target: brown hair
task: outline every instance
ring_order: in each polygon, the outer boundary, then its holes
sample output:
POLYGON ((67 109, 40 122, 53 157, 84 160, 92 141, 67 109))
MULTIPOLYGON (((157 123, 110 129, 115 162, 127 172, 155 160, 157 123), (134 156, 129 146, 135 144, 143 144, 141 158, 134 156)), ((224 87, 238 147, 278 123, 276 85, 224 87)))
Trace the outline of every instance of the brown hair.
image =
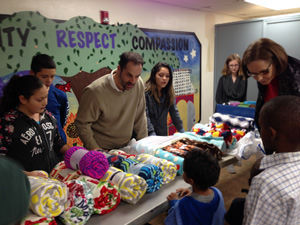
POLYGON ((149 91, 154 97, 157 102, 160 103, 156 81, 156 73, 159 72, 162 67, 164 67, 168 69, 169 70, 169 74, 170 76, 169 81, 165 88, 162 89, 162 93, 163 91, 167 96, 166 100, 166 104, 168 107, 172 105, 174 101, 175 97, 175 94, 173 86, 173 75, 171 67, 166 63, 160 62, 159 62, 152 68, 151 73, 149 78, 146 82, 146 92, 149 91))
POLYGON ((288 63, 288 56, 283 47, 277 43, 270 39, 266 38, 262 38, 258 40, 249 45, 247 49, 245 50, 242 61, 242 67, 244 74, 247 74, 248 68, 247 70, 247 65, 252 62, 256 60, 263 60, 267 61, 275 66, 276 70, 276 75, 278 75, 285 71, 287 67, 288 63))
POLYGON ((128 62, 132 62, 136 65, 140 64, 143 65, 144 63, 143 58, 139 53, 133 52, 125 52, 120 55, 119 65, 121 70, 121 71, 125 68, 128 63, 128 62))
POLYGON ((223 76, 230 75, 231 73, 229 66, 229 63, 234 60, 236 60, 237 61, 239 65, 238 76, 242 76, 244 80, 245 78, 245 77, 242 70, 241 58, 240 57, 237 53, 236 53, 229 55, 226 60, 224 64, 224 66, 222 70, 222 74, 223 76))

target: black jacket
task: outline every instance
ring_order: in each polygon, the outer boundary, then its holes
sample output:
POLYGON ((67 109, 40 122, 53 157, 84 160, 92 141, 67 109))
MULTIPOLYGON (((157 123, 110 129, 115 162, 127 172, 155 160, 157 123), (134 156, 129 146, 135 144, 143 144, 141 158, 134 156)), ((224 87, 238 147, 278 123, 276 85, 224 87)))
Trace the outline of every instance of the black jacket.
MULTIPOLYGON (((284 95, 290 95, 299 96, 300 98, 300 60, 297 59, 289 56, 288 59, 288 66, 286 70, 277 77, 278 81, 279 88, 278 93, 279 96, 284 95)), ((267 87, 266 85, 263 85, 258 82, 257 83, 259 92, 256 104, 255 121, 256 125, 259 127, 258 121, 259 117, 259 113, 261 109, 265 102, 264 103, 264 98, 267 87)))
POLYGON ((230 101, 238 101, 242 102, 246 100, 247 88, 247 79, 243 79, 243 77, 239 76, 237 78, 235 82, 233 83, 231 75, 228 75, 224 76, 224 75, 219 78, 215 99, 217 104, 227 103, 230 101))
POLYGON ((158 103, 153 96, 149 91, 145 93, 146 105, 147 124, 148 130, 148 135, 153 135, 168 136, 167 117, 169 112, 173 123, 178 131, 180 132, 184 132, 182 121, 181 119, 175 102, 169 107, 167 107, 165 103, 166 99, 166 96, 164 95, 160 98, 161 103, 158 103))
POLYGON ((62 140, 59 134, 57 124, 55 118, 46 111, 46 112, 41 115, 41 119, 39 124, 35 121, 23 113, 17 110, 13 110, 1 116, 0 123, 0 153, 1 153, 17 161, 23 166, 26 171, 41 170, 48 172, 50 172, 61 159, 60 150, 65 143, 62 140))

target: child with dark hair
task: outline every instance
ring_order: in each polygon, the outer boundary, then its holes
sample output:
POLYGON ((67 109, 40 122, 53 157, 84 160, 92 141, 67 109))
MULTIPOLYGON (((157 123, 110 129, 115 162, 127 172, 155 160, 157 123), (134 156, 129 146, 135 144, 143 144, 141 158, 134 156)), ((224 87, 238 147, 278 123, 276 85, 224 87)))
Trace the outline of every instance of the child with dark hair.
POLYGON ((33 76, 22 76, 24 77, 13 76, 5 87, 3 96, 0 105, 0 155, 4 155, 18 161, 23 167, 27 175, 42 176, 37 170, 43 170, 49 173, 60 160, 60 156, 69 148, 62 140, 59 134, 56 121, 54 117, 50 115, 46 109, 48 93, 47 87, 37 78, 33 76))
POLYGON ((300 224, 300 205, 299 201, 300 193, 300 111, 300 97, 288 95, 284 95, 273 98, 262 106, 259 117, 259 124, 261 128, 260 133, 266 154, 261 160, 259 166, 260 173, 252 179, 248 195, 247 195, 245 204, 243 224, 248 225, 252 224, 259 225, 267 225, 274 224, 278 225, 287 224, 300 224))
POLYGON ((69 112, 69 108, 68 101, 66 93, 54 87, 53 83, 56 72, 56 66, 54 61, 49 55, 43 54, 38 54, 33 56, 31 64, 31 74, 35 76, 41 80, 45 85, 48 89, 48 103, 46 107, 47 110, 52 113, 55 118, 56 118, 60 135, 65 143, 67 141, 65 132, 64 132, 63 128, 66 124, 67 118, 69 112))
POLYGON ((184 161, 183 168, 184 172, 183 177, 184 181, 192 186, 192 190, 183 188, 181 188, 170 194, 167 198, 171 206, 171 208, 165 221, 165 225, 191 225, 195 224, 208 225, 224 225, 224 218, 225 210, 223 197, 221 192, 216 188, 211 186, 216 184, 219 178, 220 172, 220 167, 218 161, 210 152, 194 149, 186 154, 184 161))

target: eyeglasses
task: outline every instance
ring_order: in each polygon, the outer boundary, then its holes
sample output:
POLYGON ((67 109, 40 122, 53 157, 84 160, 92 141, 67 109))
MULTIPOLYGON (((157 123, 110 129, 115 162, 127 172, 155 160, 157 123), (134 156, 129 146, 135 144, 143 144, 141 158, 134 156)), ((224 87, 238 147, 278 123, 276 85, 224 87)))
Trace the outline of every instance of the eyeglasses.
POLYGON ((234 64, 230 65, 229 63, 229 67, 238 67, 240 65, 238 64, 234 64))
POLYGON ((249 71, 247 71, 247 75, 254 78, 258 77, 259 75, 263 75, 263 76, 268 74, 270 71, 271 70, 269 70, 271 65, 273 64, 271 62, 268 67, 265 69, 257 73, 252 73, 249 71))

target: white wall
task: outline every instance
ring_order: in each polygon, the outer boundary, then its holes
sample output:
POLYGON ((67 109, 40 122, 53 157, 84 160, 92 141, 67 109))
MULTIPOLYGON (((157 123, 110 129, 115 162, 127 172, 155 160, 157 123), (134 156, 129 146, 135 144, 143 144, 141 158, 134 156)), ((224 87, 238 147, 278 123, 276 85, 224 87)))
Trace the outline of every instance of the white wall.
POLYGON ((38 11, 44 16, 48 18, 67 20, 76 16, 86 16, 91 18, 100 23, 100 10, 109 11, 110 24, 125 23, 137 24, 138 27, 179 31, 195 32, 202 46, 202 63, 201 67, 202 71, 202 91, 201 95, 202 102, 201 123, 208 123, 208 118, 213 112, 213 92, 214 78, 213 74, 214 68, 214 25, 217 24, 241 20, 240 18, 232 17, 176 7, 151 2, 144 0, 55 0, 0 0, 0 14, 10 14, 21 11, 38 11))

